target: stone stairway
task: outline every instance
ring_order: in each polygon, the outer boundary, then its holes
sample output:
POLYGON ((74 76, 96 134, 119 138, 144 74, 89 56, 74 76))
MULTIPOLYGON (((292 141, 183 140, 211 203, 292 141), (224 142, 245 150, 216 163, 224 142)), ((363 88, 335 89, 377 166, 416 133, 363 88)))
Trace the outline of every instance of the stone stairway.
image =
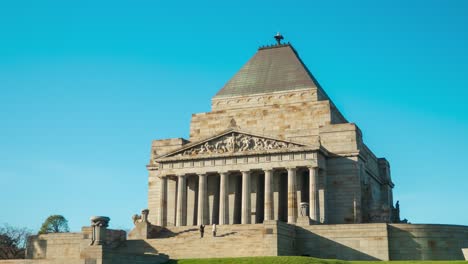
POLYGON ((170 259, 175 259, 213 257, 228 257, 257 256, 274 255, 274 247, 276 240, 274 236, 265 234, 265 229, 263 224, 255 225, 229 225, 217 226, 217 237, 212 237, 211 226, 206 226, 204 238, 200 238, 200 234, 196 226, 186 227, 174 227, 166 228, 159 232, 157 238, 144 240, 127 240, 127 246, 130 250, 138 248, 148 254, 156 254, 167 255, 170 259))

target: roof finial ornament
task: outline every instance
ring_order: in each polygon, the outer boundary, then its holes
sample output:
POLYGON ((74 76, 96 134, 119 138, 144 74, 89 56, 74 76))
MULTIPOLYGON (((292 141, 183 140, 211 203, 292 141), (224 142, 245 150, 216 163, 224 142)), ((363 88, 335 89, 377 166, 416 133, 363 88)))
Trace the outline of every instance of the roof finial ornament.
POLYGON ((276 32, 278 33, 273 37, 276 39, 277 43, 277 45, 281 45, 281 40, 285 39, 284 38, 281 34, 280 32, 276 32))

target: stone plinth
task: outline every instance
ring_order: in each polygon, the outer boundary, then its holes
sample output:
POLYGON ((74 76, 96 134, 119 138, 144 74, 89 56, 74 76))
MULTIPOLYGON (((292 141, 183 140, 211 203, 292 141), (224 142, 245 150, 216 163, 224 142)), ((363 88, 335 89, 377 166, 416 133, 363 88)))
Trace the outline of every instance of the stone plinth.
POLYGON ((465 260, 467 260, 468 262, 468 248, 463 248, 462 250, 465 260))
POLYGON ((105 244, 106 236, 106 230, 108 226, 110 219, 109 217, 101 216, 94 216, 89 220, 91 220, 92 232, 92 240, 91 245, 101 245, 105 244))
POLYGON ((308 216, 301 216, 297 218, 297 220, 296 225, 299 226, 308 226, 314 223, 313 222, 308 216))

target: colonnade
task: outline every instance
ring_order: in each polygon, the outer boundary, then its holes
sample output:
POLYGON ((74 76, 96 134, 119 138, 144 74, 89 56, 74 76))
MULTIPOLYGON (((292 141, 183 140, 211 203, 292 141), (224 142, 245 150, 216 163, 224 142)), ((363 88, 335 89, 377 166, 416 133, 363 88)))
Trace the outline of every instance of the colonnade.
MULTIPOLYGON (((307 216, 313 221, 318 222, 325 222, 326 211, 324 199, 325 195, 325 185, 319 185, 319 167, 308 167, 308 186, 302 190, 308 190, 308 200, 309 208, 307 216)), ((297 167, 280 169, 287 172, 287 222, 292 224, 296 223, 299 214, 297 184, 297 167)), ((234 176, 238 177, 239 172, 228 172, 219 172, 219 200, 219 212, 217 221, 213 221, 221 225, 230 224, 229 209, 229 178, 234 176)), ((241 192, 240 224, 251 224, 252 218, 252 208, 251 195, 252 191, 251 180, 252 171, 240 171, 242 181, 241 192)), ((186 223, 185 219, 187 210, 187 175, 177 175, 175 211, 175 226, 182 226, 186 223)), ((208 209, 208 195, 207 174, 197 174, 198 178, 198 195, 196 203, 196 225, 209 223, 206 213, 208 209)), ((273 190, 272 186, 274 171, 273 169, 263 169, 264 176, 263 221, 274 220, 274 216, 273 211, 274 207, 273 190)), ((166 197, 168 193, 167 188, 167 176, 161 178, 161 185, 160 194, 161 200, 158 218, 159 223, 164 223, 164 214, 168 212, 166 197)), ((302 173, 306 168, 301 168, 302 173)))

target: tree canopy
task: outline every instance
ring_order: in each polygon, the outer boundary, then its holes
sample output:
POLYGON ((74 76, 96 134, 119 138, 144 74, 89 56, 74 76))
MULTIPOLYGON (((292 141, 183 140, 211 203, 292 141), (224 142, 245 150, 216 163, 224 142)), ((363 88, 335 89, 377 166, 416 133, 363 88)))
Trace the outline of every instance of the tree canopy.
POLYGON ((63 215, 50 215, 44 222, 41 227, 39 231, 39 234, 55 233, 58 233, 69 232, 68 222, 63 215))
POLYGON ((15 259, 24 258, 25 256, 26 243, 28 238, 31 234, 31 231, 26 228, 17 228, 9 225, 5 224, 0 227, 0 259, 15 259))

